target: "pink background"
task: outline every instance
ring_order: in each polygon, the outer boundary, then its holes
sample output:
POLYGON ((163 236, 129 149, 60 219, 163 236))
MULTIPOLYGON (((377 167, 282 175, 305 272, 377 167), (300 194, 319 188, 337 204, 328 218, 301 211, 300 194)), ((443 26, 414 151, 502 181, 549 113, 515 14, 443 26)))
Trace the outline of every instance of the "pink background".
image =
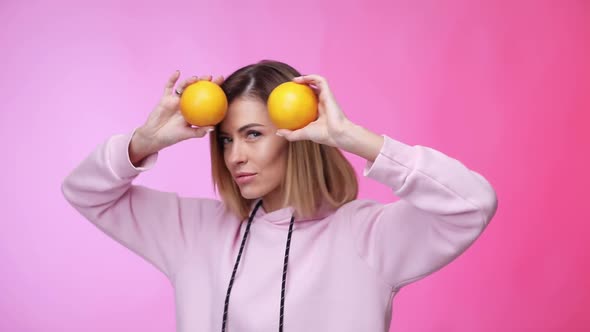
MULTIPOLYGON (((406 287, 395 299, 391 331, 590 331, 590 264, 588 259, 590 224, 589 200, 590 124, 590 1, 533 1, 296 1, 297 7, 288 8, 279 1, 189 2, 99 1, 1 1, 0 6, 0 99, 3 105, 0 111, 0 194, 2 210, 0 236, 0 331, 174 331, 175 325, 173 290, 164 275, 86 222, 61 196, 60 185, 66 174, 99 143, 112 134, 127 132, 144 121, 161 94, 164 81, 177 68, 183 75, 228 74, 240 67, 267 57, 287 62, 304 72, 325 75, 347 116, 358 124, 411 145, 426 145, 444 152, 484 175, 498 191, 499 209, 487 230, 469 250, 441 271, 406 287)), ((192 196, 213 197, 207 140, 189 140, 163 151, 155 169, 138 177, 137 183, 192 196)), ((387 187, 362 177, 363 159, 348 154, 361 179, 361 197, 386 202, 397 199, 387 187)))

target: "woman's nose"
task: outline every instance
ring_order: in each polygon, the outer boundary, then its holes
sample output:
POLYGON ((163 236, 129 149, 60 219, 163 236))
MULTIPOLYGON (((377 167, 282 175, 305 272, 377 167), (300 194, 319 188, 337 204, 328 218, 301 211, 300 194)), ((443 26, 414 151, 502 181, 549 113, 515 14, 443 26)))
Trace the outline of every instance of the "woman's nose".
POLYGON ((243 163, 246 161, 246 154, 244 150, 244 148, 239 142, 235 141, 231 144, 229 155, 229 159, 232 164, 236 164, 243 163))

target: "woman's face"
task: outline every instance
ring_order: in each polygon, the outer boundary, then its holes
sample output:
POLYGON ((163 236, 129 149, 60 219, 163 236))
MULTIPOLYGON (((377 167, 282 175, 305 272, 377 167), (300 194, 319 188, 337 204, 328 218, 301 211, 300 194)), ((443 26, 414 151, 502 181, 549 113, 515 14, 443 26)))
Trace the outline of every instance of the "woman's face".
POLYGON ((266 106, 262 101, 253 98, 241 97, 236 99, 229 105, 228 111, 220 126, 219 136, 220 142, 224 148, 224 161, 234 180, 237 184, 243 197, 247 199, 253 199, 264 197, 265 203, 275 204, 283 197, 280 191, 280 185, 285 176, 287 161, 288 141, 275 134, 277 129, 271 122, 266 106), (242 176, 241 173, 256 174, 251 176, 242 176))

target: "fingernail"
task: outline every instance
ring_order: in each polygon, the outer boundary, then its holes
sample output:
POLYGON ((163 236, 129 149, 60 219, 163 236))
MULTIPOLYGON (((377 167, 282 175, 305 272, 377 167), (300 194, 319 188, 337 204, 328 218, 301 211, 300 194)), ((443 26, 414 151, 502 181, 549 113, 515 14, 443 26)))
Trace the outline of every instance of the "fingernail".
POLYGON ((213 129, 215 128, 208 128, 208 129, 206 130, 208 134, 209 133, 215 130, 213 129))
POLYGON ((283 137, 283 135, 277 131, 276 134, 277 135, 283 137))

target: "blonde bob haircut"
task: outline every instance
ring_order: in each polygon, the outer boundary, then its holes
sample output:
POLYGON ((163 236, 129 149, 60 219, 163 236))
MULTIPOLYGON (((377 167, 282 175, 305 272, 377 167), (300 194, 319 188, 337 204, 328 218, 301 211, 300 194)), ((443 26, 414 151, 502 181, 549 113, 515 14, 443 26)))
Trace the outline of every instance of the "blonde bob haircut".
MULTIPOLYGON (((303 141, 289 142, 287 164, 285 177, 281 183, 281 189, 285 194, 282 206, 292 206, 298 216, 303 218, 315 216, 322 205, 327 203, 329 208, 337 208, 357 198, 358 190, 358 183, 356 174, 351 164, 337 148, 307 140, 303 141)), ((240 68, 225 79, 221 86, 227 97, 229 105, 238 97, 257 98, 265 104, 271 91, 279 84, 290 81, 301 74, 291 66, 281 62, 269 60, 263 60, 257 63, 240 68)), ((219 140, 220 122, 210 136, 211 165, 213 185, 228 209, 234 213, 243 220, 248 218, 254 199, 247 199, 242 196, 225 163, 224 159, 223 146, 219 140)))

